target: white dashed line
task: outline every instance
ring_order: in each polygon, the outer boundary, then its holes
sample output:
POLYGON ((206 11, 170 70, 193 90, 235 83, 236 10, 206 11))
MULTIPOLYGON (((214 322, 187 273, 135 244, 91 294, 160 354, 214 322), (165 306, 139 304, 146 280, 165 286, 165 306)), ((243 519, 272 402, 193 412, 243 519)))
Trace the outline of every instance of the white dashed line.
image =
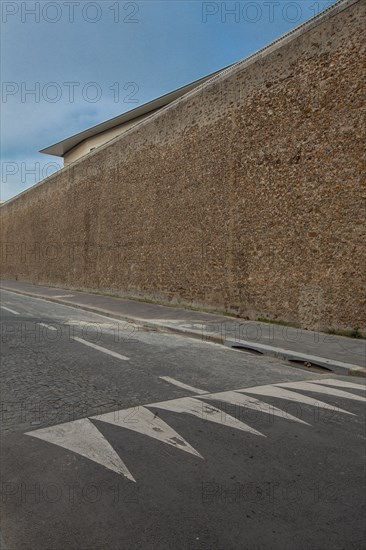
POLYGON ((38 324, 41 326, 42 326, 50 330, 57 331, 57 328, 51 325, 48 325, 44 323, 39 322, 38 324))
POLYGON ((126 361, 130 359, 127 357, 107 349, 103 347, 97 345, 90 342, 88 342, 83 339, 76 337, 72 337, 72 339, 80 343, 90 347, 104 353, 116 358, 126 361))
MULTIPOLYGON (((49 305, 55 306, 55 303, 51 300, 46 298, 41 298, 33 296, 25 295, 21 294, 22 298, 28 298, 29 300, 33 300, 42 302, 46 302, 49 305)), ((126 324, 127 322, 120 319, 115 318, 97 313, 92 312, 93 317, 100 317, 109 321, 114 321, 117 323, 122 323, 126 324)), ((71 305, 60 304, 56 304, 60 308, 72 309, 80 315, 80 308, 71 305)), ((14 292, 0 288, 0 292, 6 292, 16 297, 19 297, 19 293, 14 292)), ((133 323, 128 322, 129 326, 139 327, 140 326, 133 323)), ((85 321, 86 324, 89 324, 89 322, 85 321)), ((84 312, 87 313, 89 312, 84 312)))
POLYGON ((201 390, 189 385, 185 384, 170 377, 166 376, 160 376, 159 378, 174 385, 182 388, 192 392, 196 394, 205 394, 209 392, 202 390, 201 390))
POLYGON ((4 306, 0 306, 1 308, 2 309, 3 309, 13 314, 18 315, 19 315, 19 312, 17 312, 9 308, 4 306))

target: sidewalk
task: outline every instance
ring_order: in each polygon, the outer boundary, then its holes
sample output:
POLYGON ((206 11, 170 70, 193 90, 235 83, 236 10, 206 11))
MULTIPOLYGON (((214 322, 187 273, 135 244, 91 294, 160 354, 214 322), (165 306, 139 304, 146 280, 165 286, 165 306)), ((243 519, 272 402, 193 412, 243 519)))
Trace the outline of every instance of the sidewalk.
POLYGON ((30 284, 17 281, 1 280, 0 288, 22 294, 45 299, 123 320, 139 324, 146 327, 171 331, 233 347, 245 348, 283 359, 305 362, 331 369, 334 373, 343 374, 366 375, 366 340, 350 338, 272 324, 236 319, 225 316, 125 299, 30 284))

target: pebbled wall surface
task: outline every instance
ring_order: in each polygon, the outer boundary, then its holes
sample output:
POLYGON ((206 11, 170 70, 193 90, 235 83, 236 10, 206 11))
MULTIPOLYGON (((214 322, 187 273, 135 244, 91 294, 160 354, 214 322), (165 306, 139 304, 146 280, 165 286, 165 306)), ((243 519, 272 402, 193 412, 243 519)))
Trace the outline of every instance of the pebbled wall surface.
POLYGON ((364 169, 366 42, 365 0, 347 0, 257 55, 236 65, 99 149, 1 206, 2 244, 1 270, 3 277, 75 288, 112 290, 132 296, 221 308, 252 318, 282 319, 312 329, 366 327, 365 286, 366 198, 364 169))

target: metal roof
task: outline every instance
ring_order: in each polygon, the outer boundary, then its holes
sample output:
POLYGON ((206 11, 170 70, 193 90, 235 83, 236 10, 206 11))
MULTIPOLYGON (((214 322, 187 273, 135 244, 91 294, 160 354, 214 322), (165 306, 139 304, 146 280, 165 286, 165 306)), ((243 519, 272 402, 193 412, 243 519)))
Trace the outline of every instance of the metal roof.
POLYGON ((221 72, 232 65, 222 69, 164 95, 140 106, 83 131, 67 138, 53 145, 46 147, 38 152, 42 153, 62 157, 69 151, 85 140, 125 123, 132 121, 137 118, 150 113, 169 104, 179 98, 193 89, 221 72))

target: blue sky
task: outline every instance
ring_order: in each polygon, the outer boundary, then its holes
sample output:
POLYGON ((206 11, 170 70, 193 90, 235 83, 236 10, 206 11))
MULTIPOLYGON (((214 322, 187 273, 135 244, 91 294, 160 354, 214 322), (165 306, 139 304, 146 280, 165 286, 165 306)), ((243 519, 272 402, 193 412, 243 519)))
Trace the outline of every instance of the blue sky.
POLYGON ((1 78, 2 82, 1 101, 1 199, 6 200, 23 191, 62 165, 62 158, 38 154, 38 150, 105 120, 136 107, 150 100, 239 60, 249 55, 333 3, 329 1, 302 0, 295 2, 280 0, 245 1, 241 2, 161 1, 126 2, 113 0, 93 1, 9 1, 1 0, 1 78))

